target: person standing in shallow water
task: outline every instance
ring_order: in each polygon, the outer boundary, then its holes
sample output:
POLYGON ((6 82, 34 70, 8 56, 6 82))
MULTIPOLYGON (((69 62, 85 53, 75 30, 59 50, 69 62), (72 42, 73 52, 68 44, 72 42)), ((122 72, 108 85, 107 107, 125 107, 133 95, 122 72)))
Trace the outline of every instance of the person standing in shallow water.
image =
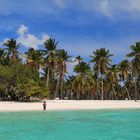
POLYGON ((46 110, 46 101, 44 101, 43 104, 43 110, 46 110))

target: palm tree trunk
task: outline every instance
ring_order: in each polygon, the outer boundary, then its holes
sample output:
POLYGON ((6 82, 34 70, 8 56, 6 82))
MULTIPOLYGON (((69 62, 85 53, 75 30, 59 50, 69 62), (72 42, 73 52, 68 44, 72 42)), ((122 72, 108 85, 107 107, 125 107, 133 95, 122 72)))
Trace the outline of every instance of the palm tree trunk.
POLYGON ((55 98, 59 97, 58 96, 60 83, 60 75, 59 73, 59 77, 58 77, 56 86, 55 93, 55 98))
POLYGON ((63 79, 61 75, 60 82, 60 97, 62 100, 63 96, 63 79))
POLYGON ((17 56, 16 52, 13 52, 11 58, 12 62, 16 62, 16 56, 17 56))
POLYGON ((103 74, 102 76, 102 80, 101 85, 102 83, 101 92, 101 100, 104 100, 104 89, 103 91, 104 86, 103 79, 103 74))
POLYGON ((61 91, 61 99, 63 99, 63 80, 61 80, 60 93, 61 91))
POLYGON ((131 97, 127 87, 126 88, 126 84, 125 87, 127 94, 129 100, 131 100, 131 97))
POLYGON ((80 93, 77 87, 77 93, 76 94, 77 98, 76 96, 77 100, 81 99, 78 97, 80 97, 80 93))
POLYGON ((47 78, 47 87, 49 90, 49 79, 50 71, 48 66, 47 78))
POLYGON ((97 98, 96 99, 98 100, 101 94, 99 88, 99 79, 97 79, 97 84, 96 93, 97 97, 96 95, 97 98))
POLYGON ((60 88, 61 100, 63 97, 63 78, 64 80, 63 76, 64 78, 63 69, 63 65, 62 68, 60 78, 60 88))
POLYGON ((91 100, 93 100, 93 91, 91 89, 90 94, 91 94, 90 97, 91 95, 91 100))
POLYGON ((136 77, 134 82, 135 84, 135 101, 137 101, 137 82, 136 77))
POLYGON ((116 100, 117 100, 116 93, 114 86, 112 82, 111 80, 111 82, 112 88, 115 99, 116 100))

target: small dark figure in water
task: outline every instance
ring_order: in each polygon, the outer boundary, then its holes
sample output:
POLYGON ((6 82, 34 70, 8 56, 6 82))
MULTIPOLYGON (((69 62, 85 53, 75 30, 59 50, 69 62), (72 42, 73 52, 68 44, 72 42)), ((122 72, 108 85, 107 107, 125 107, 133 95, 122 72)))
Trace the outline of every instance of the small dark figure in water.
POLYGON ((46 110, 46 101, 44 101, 43 104, 43 110, 46 110))

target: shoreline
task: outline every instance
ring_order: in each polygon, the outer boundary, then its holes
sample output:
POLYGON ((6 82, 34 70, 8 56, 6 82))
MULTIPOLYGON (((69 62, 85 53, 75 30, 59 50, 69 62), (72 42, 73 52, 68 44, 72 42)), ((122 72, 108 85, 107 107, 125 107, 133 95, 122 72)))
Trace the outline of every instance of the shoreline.
MULTIPOLYGON (((47 107, 46 111, 50 111, 73 110, 91 110, 108 109, 140 109, 140 101, 135 101, 115 100, 103 100, 105 101, 97 100, 47 100, 47 107)), ((22 102, 16 102, 4 101, 0 101, 0 112, 13 112, 30 111, 42 111, 42 102, 28 102, 30 103, 22 102)))

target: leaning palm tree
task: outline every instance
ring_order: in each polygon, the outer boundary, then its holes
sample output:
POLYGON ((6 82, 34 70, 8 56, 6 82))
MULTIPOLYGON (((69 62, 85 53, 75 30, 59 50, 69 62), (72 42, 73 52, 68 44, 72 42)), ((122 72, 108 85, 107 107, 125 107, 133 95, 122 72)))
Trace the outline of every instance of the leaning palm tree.
POLYGON ((43 54, 46 56, 45 61, 45 65, 47 69, 47 88, 49 88, 50 73, 51 75, 52 71, 54 74, 55 67, 56 55, 56 51, 58 42, 55 41, 55 39, 50 39, 52 38, 49 39, 44 42, 44 46, 45 50, 42 50, 43 54))
POLYGON ((135 88, 135 100, 137 100, 137 95, 138 97, 137 93, 138 95, 137 91, 138 93, 137 85, 138 81, 137 81, 140 74, 140 42, 136 42, 136 44, 131 46, 131 51, 127 56, 127 57, 132 58, 131 64, 132 62, 132 74, 134 78, 135 88))
POLYGON ((20 43, 17 43, 17 41, 13 39, 10 39, 6 41, 6 43, 5 41, 3 45, 6 46, 5 50, 7 50, 7 54, 11 60, 12 62, 16 62, 18 57, 18 52, 19 54, 18 50, 20 45, 20 43))
POLYGON ((98 50, 94 51, 92 56, 89 57, 91 57, 91 61, 89 62, 94 63, 94 67, 93 68, 95 72, 96 72, 99 77, 100 75, 102 80, 101 84, 102 82, 101 91, 101 100, 105 99, 104 98, 104 78, 105 74, 107 74, 111 60, 110 57, 113 55, 111 54, 110 54, 109 50, 104 49, 106 48, 102 48, 100 49, 96 49, 98 50))
POLYGON ((25 53, 26 57, 27 57, 26 61, 27 65, 28 65, 33 68, 37 70, 38 72, 40 68, 42 65, 43 67, 44 61, 44 60, 42 52, 38 50, 34 50, 33 48, 30 48, 28 52, 25 53))
POLYGON ((128 60, 124 60, 118 64, 118 71, 120 79, 123 83, 124 85, 124 87, 126 91, 127 95, 129 99, 130 101, 131 99, 130 94, 128 89, 126 85, 126 81, 129 75, 130 71, 129 72, 130 68, 130 64, 128 60))

